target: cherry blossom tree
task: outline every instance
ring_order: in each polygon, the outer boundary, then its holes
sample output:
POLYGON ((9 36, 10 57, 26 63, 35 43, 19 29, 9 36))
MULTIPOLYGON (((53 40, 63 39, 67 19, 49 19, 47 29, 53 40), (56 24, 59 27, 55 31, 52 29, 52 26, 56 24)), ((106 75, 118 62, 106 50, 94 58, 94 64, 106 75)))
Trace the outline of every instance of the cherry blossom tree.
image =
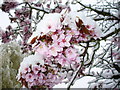
POLYGON ((120 3, 116 0, 111 0, 111 3, 107 0, 99 0, 95 2, 97 3, 92 5, 90 4, 84 4, 79 0, 70 0, 66 1, 60 0, 24 0, 20 3, 15 0, 5 0, 1 6, 1 10, 7 13, 11 23, 5 30, 0 29, 0 35, 1 43, 5 44, 11 42, 17 42, 21 49, 23 55, 26 54, 29 56, 24 57, 23 61, 20 63, 19 69, 17 69, 18 73, 15 78, 21 83, 22 87, 31 88, 51 88, 58 84, 63 83, 67 83, 68 87, 67 89, 69 90, 72 85, 74 85, 75 81, 84 77, 89 76, 96 78, 92 81, 88 83, 90 83, 89 88, 120 88, 120 66, 119 62, 120 58, 120 54, 119 50, 120 46, 119 41, 120 39, 119 34, 120 28, 118 27, 120 19, 119 9, 120 3), (92 71, 93 68, 98 68, 102 71, 96 72, 98 71, 92 71), (76 6, 80 8, 74 8, 77 10, 72 9, 76 6), (15 24, 15 27, 12 25, 15 24))

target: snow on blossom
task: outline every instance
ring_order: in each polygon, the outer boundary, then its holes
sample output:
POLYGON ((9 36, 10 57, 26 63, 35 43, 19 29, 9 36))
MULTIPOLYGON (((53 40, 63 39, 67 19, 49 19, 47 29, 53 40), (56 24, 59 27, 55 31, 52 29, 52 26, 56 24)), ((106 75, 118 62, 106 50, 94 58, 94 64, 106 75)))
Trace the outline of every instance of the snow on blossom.
POLYGON ((41 87, 41 86, 45 86, 45 87, 53 87, 56 83, 60 83, 62 81, 62 77, 61 80, 60 79, 61 76, 59 75, 59 78, 56 78, 56 74, 58 73, 56 71, 55 69, 52 69, 52 67, 48 65, 46 65, 43 63, 44 60, 43 60, 43 57, 40 56, 40 54, 37 53, 35 53, 35 55, 30 55, 30 56, 24 58, 23 61, 20 66, 19 72, 17 77, 19 81, 21 81, 21 82, 25 82, 25 83, 22 83, 22 85, 29 88, 34 87, 34 86, 40 86, 41 87), (57 80, 57 81, 59 81, 59 82, 56 82, 56 79, 59 79, 59 80, 57 80), (42 60, 43 60, 43 61, 42 60), (56 72, 56 73, 55 72, 56 72), (26 83, 26 84, 25 84, 26 83))
POLYGON ((39 22, 37 28, 36 32, 38 32, 39 36, 41 32, 43 36, 45 34, 46 34, 51 31, 54 32, 58 29, 60 29, 60 24, 61 26, 60 19, 60 14, 56 13, 52 13, 54 14, 46 14, 40 23, 39 22))
POLYGON ((100 38, 102 36, 102 32, 99 27, 96 23, 95 21, 88 17, 87 18, 83 12, 81 12, 72 11, 68 13, 65 17, 64 21, 62 23, 63 25, 67 25, 72 29, 77 29, 76 22, 78 19, 82 20, 82 21, 85 26, 89 26, 89 29, 87 30, 92 30, 96 36, 96 38, 100 38))
POLYGON ((32 65, 36 65, 36 63, 40 63, 42 66, 44 63, 43 57, 37 54, 33 55, 31 55, 27 57, 26 56, 23 60, 23 62, 21 62, 19 70, 18 78, 21 72, 23 73, 30 72, 30 70, 29 66, 32 65))
POLYGON ((56 13, 52 13, 50 14, 45 14, 45 15, 42 20, 38 23, 37 28, 35 32, 33 32, 32 36, 29 38, 28 43, 30 43, 30 42, 33 38, 37 36, 41 36, 46 34, 50 32, 55 32, 56 30, 61 28, 60 17, 61 17, 60 14, 56 13))

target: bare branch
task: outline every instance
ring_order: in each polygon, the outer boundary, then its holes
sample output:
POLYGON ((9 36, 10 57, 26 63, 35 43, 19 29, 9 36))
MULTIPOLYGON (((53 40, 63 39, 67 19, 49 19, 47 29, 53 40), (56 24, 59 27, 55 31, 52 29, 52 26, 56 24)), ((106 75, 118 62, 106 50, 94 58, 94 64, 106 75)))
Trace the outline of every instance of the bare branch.
POLYGON ((95 12, 101 15, 106 16, 111 16, 116 19, 119 20, 119 18, 108 12, 103 11, 105 12, 101 11, 100 11, 88 6, 86 6, 78 1, 76 0, 77 2, 78 3, 82 6, 88 9, 90 9, 90 10, 95 12))

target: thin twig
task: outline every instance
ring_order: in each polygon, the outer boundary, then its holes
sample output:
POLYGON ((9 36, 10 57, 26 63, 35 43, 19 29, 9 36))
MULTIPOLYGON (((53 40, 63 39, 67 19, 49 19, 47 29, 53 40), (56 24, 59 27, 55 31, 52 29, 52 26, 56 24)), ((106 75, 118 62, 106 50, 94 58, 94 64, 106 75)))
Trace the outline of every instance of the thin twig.
POLYGON ((111 16, 119 20, 119 18, 108 12, 103 11, 105 12, 101 11, 100 11, 88 6, 86 6, 78 1, 76 0, 77 2, 78 3, 82 6, 91 10, 101 15, 106 16, 111 16))
POLYGON ((75 79, 78 74, 79 70, 81 70, 83 65, 84 65, 84 62, 81 63, 81 64, 75 72, 75 73, 72 78, 68 84, 67 90, 70 90, 70 88, 73 83, 75 79))
POLYGON ((73 83, 75 80, 79 72, 82 68, 84 64, 84 58, 87 52, 89 45, 89 41, 86 46, 86 48, 83 54, 83 61, 82 59, 81 64, 78 68, 73 75, 73 76, 69 83, 68 84, 68 88, 66 89, 70 90, 71 85, 73 85, 73 83))
POLYGON ((28 3, 27 3, 31 9, 33 9, 44 12, 45 13, 49 13, 49 12, 43 9, 37 8, 32 6, 28 3))

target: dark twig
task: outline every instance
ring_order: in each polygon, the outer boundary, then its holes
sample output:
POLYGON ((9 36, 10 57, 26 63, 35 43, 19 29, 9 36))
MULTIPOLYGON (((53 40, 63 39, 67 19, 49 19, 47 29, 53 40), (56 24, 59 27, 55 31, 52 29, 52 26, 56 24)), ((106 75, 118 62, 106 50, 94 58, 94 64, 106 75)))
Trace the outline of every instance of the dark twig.
POLYGON ((82 6, 91 10, 92 11, 93 11, 101 15, 106 16, 111 16, 118 20, 119 20, 119 18, 108 12, 103 11, 105 12, 101 11, 100 11, 88 6, 86 6, 80 2, 76 0, 77 2, 78 3, 82 6))

